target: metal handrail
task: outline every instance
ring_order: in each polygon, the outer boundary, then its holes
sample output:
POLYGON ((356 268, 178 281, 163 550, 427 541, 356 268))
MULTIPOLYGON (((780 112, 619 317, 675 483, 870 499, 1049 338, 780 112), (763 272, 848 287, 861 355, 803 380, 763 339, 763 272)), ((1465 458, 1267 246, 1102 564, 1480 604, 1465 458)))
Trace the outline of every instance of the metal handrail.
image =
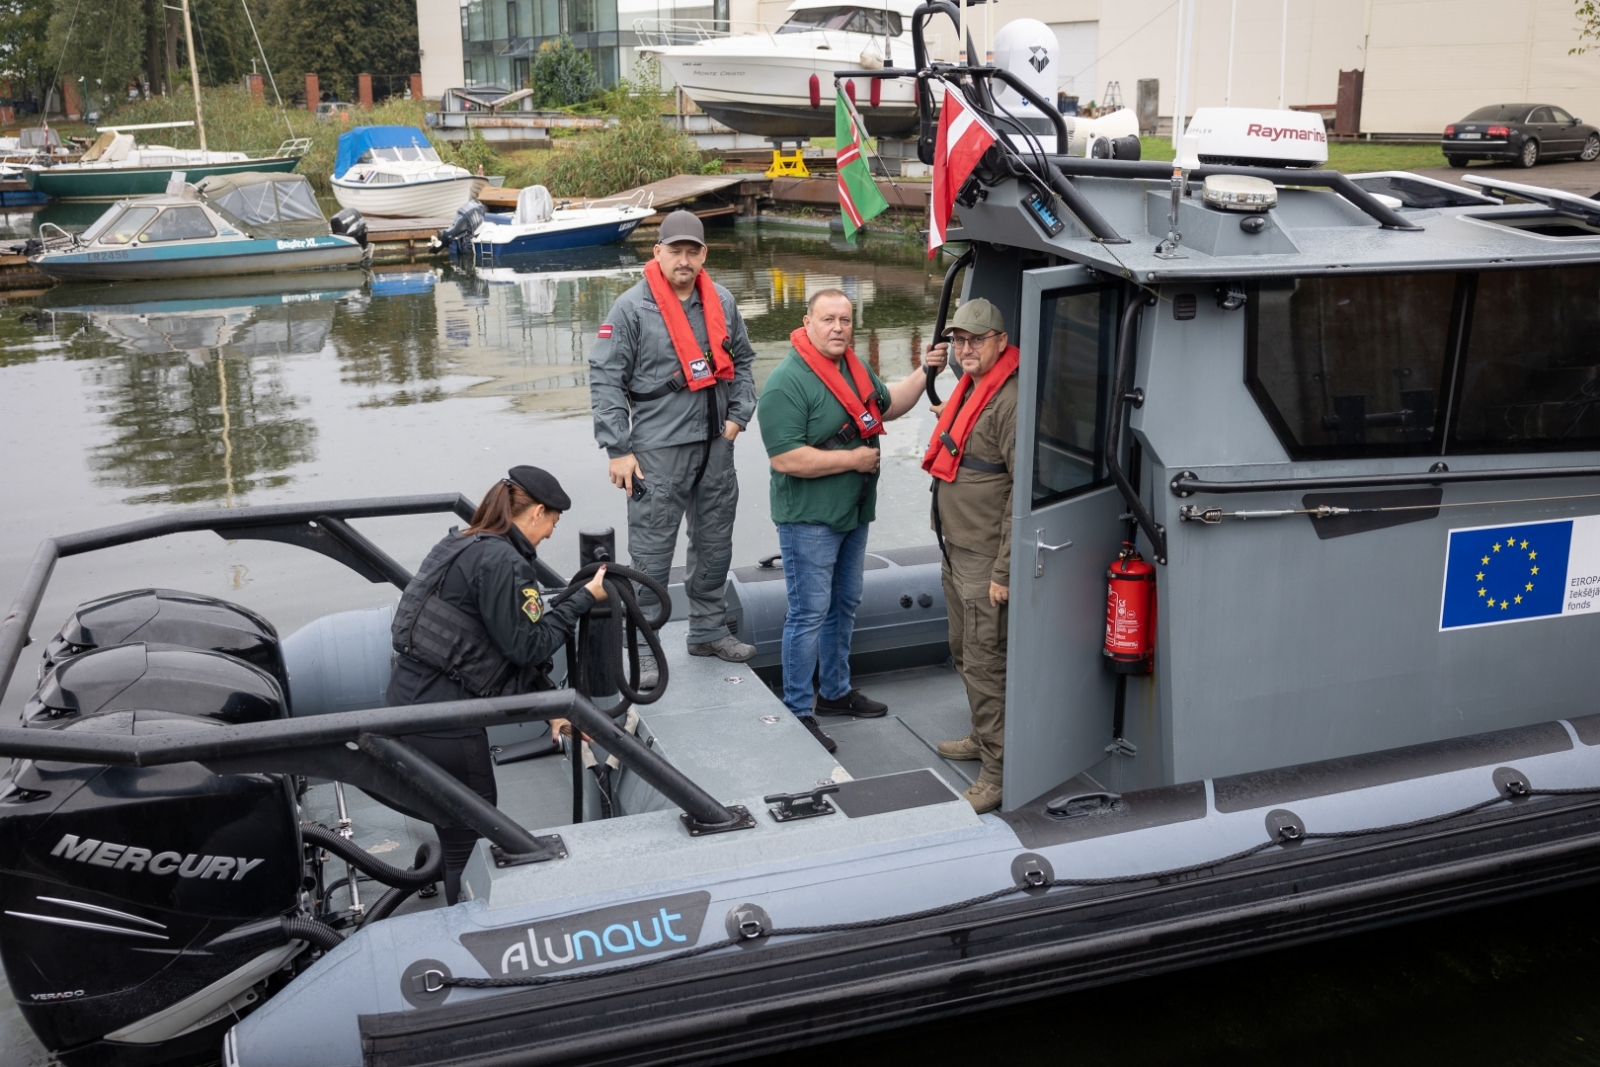
MULTIPOLYGON (((0 729, 0 756, 143 767, 195 761, 218 773, 291 773, 330 778, 355 785, 387 803, 439 823, 457 823, 472 828, 509 853, 526 856, 549 851, 547 846, 397 738, 432 730, 484 726, 505 722, 567 718, 642 779, 684 810, 700 827, 729 827, 743 820, 575 691, 567 689, 512 696, 374 709, 223 727, 164 736, 87 734, 71 730, 0 729)), ((460 493, 198 510, 174 513, 43 540, 24 576, 22 587, 0 624, 0 696, 8 687, 57 559, 176 533, 210 530, 224 537, 282 540, 325 553, 372 579, 405 587, 411 574, 345 523, 349 519, 447 512, 469 521, 475 505, 460 493)), ((565 587, 566 581, 538 560, 540 582, 565 587)))

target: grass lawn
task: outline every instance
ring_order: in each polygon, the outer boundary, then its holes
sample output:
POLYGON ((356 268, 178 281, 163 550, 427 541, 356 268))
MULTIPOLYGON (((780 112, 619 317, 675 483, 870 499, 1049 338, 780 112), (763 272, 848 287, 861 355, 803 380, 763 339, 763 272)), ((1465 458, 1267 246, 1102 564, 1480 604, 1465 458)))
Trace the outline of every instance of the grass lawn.
MULTIPOLYGON (((1431 167, 1443 167, 1448 165, 1438 145, 1397 145, 1367 142, 1334 142, 1329 144, 1329 169, 1347 173, 1388 170, 1412 170, 1431 167)), ((1174 159, 1174 152, 1168 138, 1141 137, 1142 159, 1168 161, 1174 159)))

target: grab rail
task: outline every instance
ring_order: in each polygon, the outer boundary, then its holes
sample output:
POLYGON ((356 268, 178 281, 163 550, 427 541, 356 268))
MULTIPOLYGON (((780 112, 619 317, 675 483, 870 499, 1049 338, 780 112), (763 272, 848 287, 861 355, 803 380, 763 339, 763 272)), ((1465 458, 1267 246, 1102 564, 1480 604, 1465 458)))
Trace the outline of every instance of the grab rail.
POLYGON ((1179 497, 1186 497, 1199 493, 1220 494, 1337 489, 1382 488, 1386 487, 1600 476, 1600 466, 1568 466, 1451 471, 1442 463, 1437 463, 1427 472, 1393 473, 1231 481, 1221 482, 1202 479, 1193 472, 1185 470, 1169 481, 1170 492, 1179 497))

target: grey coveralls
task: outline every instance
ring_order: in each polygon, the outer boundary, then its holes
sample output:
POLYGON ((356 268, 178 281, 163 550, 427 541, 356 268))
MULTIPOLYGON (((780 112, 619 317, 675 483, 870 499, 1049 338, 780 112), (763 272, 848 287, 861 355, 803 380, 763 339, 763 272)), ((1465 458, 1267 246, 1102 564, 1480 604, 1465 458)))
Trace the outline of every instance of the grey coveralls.
MULTIPOLYGON (((736 378, 699 391, 679 390, 648 400, 642 398, 682 370, 666 324, 645 280, 619 296, 604 320, 601 337, 589 356, 591 397, 596 441, 613 459, 633 453, 643 473, 646 490, 642 499, 628 501, 628 545, 633 567, 667 584, 680 523, 687 516, 688 545, 684 584, 690 610, 689 644, 709 643, 726 635, 724 587, 729 569, 738 490, 732 443, 722 436, 725 420, 747 428, 756 408, 752 367, 754 353, 734 298, 721 284, 714 287, 722 303, 736 378)), ((702 352, 709 348, 698 287, 683 307, 702 352)), ((655 609, 655 598, 645 591, 639 599, 647 611, 655 609)))

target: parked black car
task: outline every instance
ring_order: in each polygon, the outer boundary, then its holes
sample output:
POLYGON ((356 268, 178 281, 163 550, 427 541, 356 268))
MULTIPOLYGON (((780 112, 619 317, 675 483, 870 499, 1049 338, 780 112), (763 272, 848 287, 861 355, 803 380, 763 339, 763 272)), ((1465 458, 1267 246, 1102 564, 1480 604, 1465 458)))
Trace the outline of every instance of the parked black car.
POLYGON ((1514 162, 1525 168, 1531 167, 1541 160, 1568 157, 1590 162, 1600 156, 1600 131, 1553 105, 1515 103, 1488 106, 1478 109, 1459 122, 1446 127, 1440 144, 1451 167, 1464 168, 1470 160, 1488 160, 1514 162))

